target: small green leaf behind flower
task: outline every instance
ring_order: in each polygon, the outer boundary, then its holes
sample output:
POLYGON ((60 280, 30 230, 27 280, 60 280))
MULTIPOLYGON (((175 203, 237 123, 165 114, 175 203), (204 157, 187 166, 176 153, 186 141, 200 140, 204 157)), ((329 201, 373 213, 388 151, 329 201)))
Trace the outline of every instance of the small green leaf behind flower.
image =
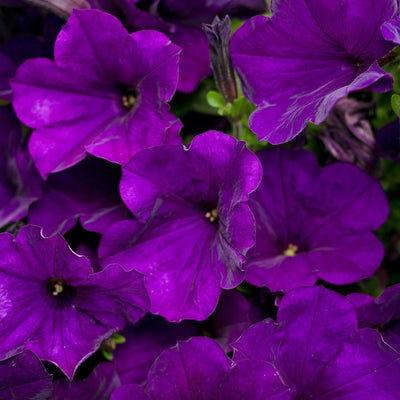
POLYGON ((117 346, 117 344, 121 344, 126 342, 126 338, 118 333, 114 333, 111 337, 105 340, 101 345, 100 349, 103 356, 107 361, 112 361, 113 359, 113 353, 115 350, 117 346))

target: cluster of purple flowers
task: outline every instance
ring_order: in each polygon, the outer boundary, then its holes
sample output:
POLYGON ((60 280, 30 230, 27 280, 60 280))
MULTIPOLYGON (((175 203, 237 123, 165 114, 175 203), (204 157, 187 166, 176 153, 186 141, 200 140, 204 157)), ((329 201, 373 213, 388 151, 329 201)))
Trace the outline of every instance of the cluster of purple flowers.
POLYGON ((0 381, 0 399, 185 400, 360 400, 395 400, 400 398, 400 214, 399 188, 400 132, 398 121, 400 90, 390 98, 381 94, 399 86, 397 73, 400 57, 395 47, 400 41, 400 4, 395 0, 111 0, 0 0, 0 18, 5 18, 0 33, 0 381), (236 31, 230 35, 230 17, 236 31))

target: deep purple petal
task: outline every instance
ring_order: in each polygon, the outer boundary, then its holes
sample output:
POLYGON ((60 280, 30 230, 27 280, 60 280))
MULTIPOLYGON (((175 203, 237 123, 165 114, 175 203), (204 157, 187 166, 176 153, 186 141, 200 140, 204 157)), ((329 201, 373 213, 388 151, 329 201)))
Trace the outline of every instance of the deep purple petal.
POLYGON ((46 371, 44 367, 33 353, 27 351, 4 361, 0 362, 0 398, 5 400, 8 399, 22 399, 26 400, 47 399, 50 395, 52 391, 52 377, 46 371))
POLYGON ((400 284, 396 284, 386 289, 382 294, 377 301, 372 297, 368 295, 360 293, 353 293, 346 296, 355 308, 360 328, 366 327, 377 328, 382 336, 383 340, 397 351, 400 352, 400 284))
POLYGON ((30 151, 42 176, 68 168, 83 159, 87 152, 120 164, 126 163, 134 153, 147 147, 178 140, 167 131, 177 120, 168 112, 169 106, 165 103, 170 100, 176 88, 180 47, 174 45, 164 34, 153 31, 143 31, 129 34, 114 16, 95 10, 76 10, 60 33, 55 46, 55 62, 43 59, 29 60, 20 67, 12 83, 14 94, 13 104, 20 119, 28 125, 36 129, 30 140, 30 151))
POLYGON ((0 317, 0 336, 4 338, 0 345, 1 360, 13 355, 24 349, 32 350, 40 359, 49 361, 56 365, 71 379, 79 364, 97 350, 102 342, 118 329, 123 329, 126 320, 135 321, 147 311, 148 301, 141 276, 134 271, 127 274, 118 267, 108 267, 104 271, 89 276, 92 272, 89 260, 72 252, 67 243, 60 235, 44 238, 39 227, 29 225, 21 229, 16 240, 8 233, 0 234, 0 246, 2 257, 0 261, 1 288, 0 317))
POLYGON ((117 263, 127 270, 134 269, 146 275, 145 284, 151 300, 151 313, 160 314, 169 320, 177 322, 186 318, 199 320, 206 319, 215 309, 221 290, 218 276, 214 271, 213 265, 218 262, 215 255, 204 250, 215 247, 216 235, 214 227, 209 225, 205 218, 198 216, 188 218, 181 218, 170 223, 163 222, 160 226, 148 224, 144 228, 135 221, 125 221, 113 225, 103 236, 99 250, 101 264, 117 263), (118 241, 117 245, 126 245, 126 249, 116 252, 113 245, 114 240, 118 241), (121 232, 128 238, 125 242, 121 240, 121 232), (111 249, 112 253, 106 253, 106 248, 111 249))
POLYGON ((364 329, 359 331, 351 342, 345 344, 333 363, 331 363, 321 376, 318 385, 315 385, 313 392, 314 397, 323 400, 353 400, 365 398, 394 400, 398 398, 398 393, 400 370, 400 355, 389 347, 382 343, 380 336, 377 332, 369 329, 364 329))
POLYGON ((114 391, 111 400, 150 400, 150 399, 144 391, 144 387, 140 385, 136 384, 127 384, 129 385, 125 385, 121 386, 114 391))
POLYGON ((4 226, 19 219, 26 217, 30 205, 41 197, 42 193, 42 182, 34 166, 31 158, 28 152, 27 144, 22 132, 22 126, 13 112, 10 106, 0 108, 0 146, 1 150, 0 155, 0 226, 4 226))
POLYGON ((83 227, 89 230, 102 233, 115 222, 128 218, 130 213, 123 203, 118 192, 118 186, 120 178, 120 167, 92 157, 88 157, 76 166, 60 173, 50 175, 44 185, 44 194, 41 200, 35 203, 29 211, 28 222, 34 224, 42 226, 45 235, 52 235, 56 233, 64 233, 75 225, 79 217, 83 227))
POLYGON ((48 400, 109 400, 111 395, 116 388, 120 386, 120 381, 115 369, 115 366, 111 363, 100 363, 90 374, 85 380, 75 380, 71 382, 66 379, 59 379, 54 382, 52 395, 48 400))
POLYGON ((217 388, 223 381, 226 373, 230 370, 232 363, 221 348, 212 339, 201 337, 195 337, 186 342, 179 342, 174 348, 164 351, 158 358, 150 370, 147 382, 146 390, 150 398, 160 400, 184 399, 199 398, 216 399, 217 388))
POLYGON ((258 153, 264 169, 263 179, 259 187, 251 196, 249 204, 255 216, 257 228, 257 242, 247 255, 246 278, 249 282, 258 286, 267 286, 270 290, 286 292, 296 287, 313 285, 318 278, 337 284, 347 284, 372 276, 381 263, 384 253, 383 245, 371 232, 379 227, 386 219, 390 209, 384 192, 378 181, 355 166, 343 163, 334 164, 324 168, 319 168, 315 156, 310 152, 303 150, 290 150, 283 148, 270 148, 258 153))
POLYGON ((124 168, 120 186, 121 197, 140 222, 123 222, 110 228, 103 238, 98 251, 103 263, 118 263, 128 270, 134 269, 146 275, 145 281, 152 303, 151 311, 162 315, 173 322, 185 318, 204 319, 211 314, 217 303, 221 288, 229 289, 238 285, 243 279, 242 265, 246 252, 255 242, 253 214, 245 202, 258 185, 261 177, 261 167, 258 160, 242 142, 216 131, 210 131, 195 137, 190 147, 172 146, 155 147, 138 153, 124 168))
POLYGON ((270 319, 256 324, 249 328, 233 346, 235 350, 234 360, 247 359, 263 360, 272 363, 284 377, 284 381, 305 387, 311 386, 317 381, 321 370, 325 368, 340 349, 342 345, 352 337, 357 326, 356 315, 350 302, 340 295, 321 287, 291 290, 283 299, 278 310, 278 325, 274 325, 270 319))
POLYGON ((127 384, 133 383, 142 384, 146 383, 148 371, 155 360, 163 350, 176 345, 177 340, 186 340, 193 336, 199 335, 200 331, 198 325, 193 321, 183 321, 181 324, 169 323, 160 317, 149 314, 133 326, 127 325, 121 333, 127 342, 118 345, 114 353, 113 361, 115 365, 122 383, 127 384))
POLYGON ((308 119, 319 125, 338 99, 347 95, 350 91, 359 90, 373 85, 374 90, 383 91, 390 90, 392 83, 391 77, 379 68, 376 62, 394 47, 383 39, 379 27, 396 14, 398 6, 395 0, 368 2, 367 6, 348 1, 334 3, 327 1, 302 0, 295 3, 285 0, 272 2, 273 16, 268 19, 262 16, 254 17, 234 34, 231 44, 231 52, 234 65, 242 81, 244 94, 257 105, 257 109, 250 118, 249 124, 260 139, 265 139, 275 144, 286 142, 296 136, 306 126, 308 119))
POLYGON ((293 391, 287 386, 283 382, 277 371, 271 364, 261 361, 244 360, 235 365, 228 376, 226 381, 222 386, 218 399, 235 400, 249 399, 254 400, 291 400, 293 391))

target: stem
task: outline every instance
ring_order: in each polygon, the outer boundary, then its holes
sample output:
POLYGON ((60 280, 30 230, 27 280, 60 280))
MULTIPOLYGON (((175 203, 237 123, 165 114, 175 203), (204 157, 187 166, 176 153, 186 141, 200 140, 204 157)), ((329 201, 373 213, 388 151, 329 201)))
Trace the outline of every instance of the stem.
POLYGON ((233 121, 235 120, 230 119, 230 122, 232 126, 233 132, 233 136, 239 140, 242 140, 243 136, 243 128, 241 120, 233 121))

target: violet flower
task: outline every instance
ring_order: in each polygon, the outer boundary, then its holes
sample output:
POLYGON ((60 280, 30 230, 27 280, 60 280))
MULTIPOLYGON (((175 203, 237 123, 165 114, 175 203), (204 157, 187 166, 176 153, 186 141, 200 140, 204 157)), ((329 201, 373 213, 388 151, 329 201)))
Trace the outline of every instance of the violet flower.
POLYGON ((34 166, 27 147, 27 142, 23 135, 22 126, 16 117, 11 106, 4 107, 0 107, 0 222, 0 228, 10 223, 14 222, 27 216, 29 207, 34 202, 40 198, 42 194, 42 181, 34 166))
POLYGON ((74 167, 49 176, 43 187, 43 197, 30 208, 28 218, 28 223, 42 226, 45 235, 50 236, 56 233, 64 233, 73 227, 79 218, 83 227, 87 230, 104 233, 108 227, 119 220, 128 219, 131 214, 120 198, 118 189, 121 173, 119 166, 109 163, 104 160, 89 156, 74 167))
POLYGON ((47 43, 43 43, 32 35, 27 34, 23 34, 13 38, 10 40, 2 44, 0 48, 0 100, 11 101, 12 99, 12 92, 9 80, 13 78, 18 68, 22 63, 24 61, 30 58, 46 56, 50 53, 50 49, 47 43))
POLYGON ((340 1, 322 0, 272 0, 272 18, 257 16, 250 20, 234 34, 231 43, 231 53, 233 64, 241 79, 245 96, 257 105, 257 109, 251 116, 249 121, 250 127, 258 136, 260 140, 267 140, 273 144, 277 144, 289 141, 301 132, 309 120, 319 124, 324 121, 329 111, 338 100, 351 92, 369 87, 376 91, 389 91, 392 86, 392 77, 381 69, 378 63, 395 45, 387 40, 396 40, 396 35, 400 37, 399 23, 396 19, 399 13, 397 0, 340 1))
POLYGON ((233 17, 245 18, 267 11, 267 6, 265 0, 158 0, 148 0, 127 2, 127 0, 123 0, 121 5, 121 0, 88 0, 93 6, 104 7, 108 6, 106 11, 110 12, 120 6, 124 21, 128 31, 135 31, 143 29, 153 29, 163 32, 176 44, 182 48, 180 60, 178 90, 187 93, 194 91, 202 79, 211 74, 208 43, 204 34, 201 29, 202 23, 210 23, 216 15, 223 17, 227 14, 233 17))
POLYGON ((393 161, 399 163, 400 163, 400 132, 399 119, 386 125, 377 131, 375 137, 376 142, 374 150, 377 155, 393 161))
POLYGON ((30 139, 29 148, 36 165, 42 176, 65 169, 81 161, 88 153, 121 164, 126 163, 138 150, 165 143, 180 143, 180 136, 174 127, 172 136, 168 129, 176 123, 176 118, 168 112, 169 108, 167 104, 175 92, 178 75, 178 59, 180 50, 163 34, 153 31, 143 31, 129 34, 114 16, 95 10, 75 11, 58 36, 55 45, 55 62, 41 58, 26 61, 18 70, 12 84, 14 95, 13 105, 21 121, 35 129, 30 139))
POLYGON ((285 148, 275 147, 258 152, 264 171, 263 179, 258 189, 251 195, 249 204, 256 218, 257 230, 256 245, 248 252, 248 260, 245 266, 247 281, 258 286, 267 286, 272 292, 279 291, 286 292, 295 287, 314 285, 318 278, 337 285, 347 284, 372 276, 382 261, 384 254, 384 247, 371 231, 378 229, 388 216, 389 208, 385 194, 379 182, 352 164, 338 163, 320 169, 316 158, 312 153, 305 150, 290 150, 285 148))
POLYGON ((247 252, 255 243, 254 217, 247 204, 248 195, 256 189, 261 179, 261 166, 256 156, 248 150, 244 142, 239 142, 234 138, 216 131, 209 131, 194 138, 190 147, 167 145, 157 147, 140 152, 124 167, 120 188, 122 198, 137 220, 119 222, 110 227, 103 237, 99 247, 100 264, 117 263, 127 270, 135 269, 146 276, 145 282, 151 301, 151 312, 176 322, 186 318, 201 320, 207 318, 216 306, 221 290, 235 287, 243 280, 244 274, 242 267, 247 252))
POLYGON ((71 379, 78 366, 99 348, 100 344, 118 329, 122 329, 127 321, 135 322, 144 315, 148 307, 148 298, 144 289, 142 276, 134 271, 127 273, 117 266, 110 266, 98 273, 93 274, 89 260, 72 252, 65 240, 59 235, 48 238, 43 237, 39 227, 30 225, 21 229, 16 240, 8 233, 0 233, 0 295, 0 335, 3 339, 0 344, 0 360, 16 355, 24 349, 33 351, 40 359, 48 361, 56 365, 71 379))
POLYGON ((356 311, 359 325, 360 328, 368 327, 375 328, 379 331, 384 341, 394 349, 400 353, 400 283, 386 289, 380 296, 377 301, 372 297, 368 295, 360 293, 353 293, 348 295, 347 298, 353 305, 356 311))
POLYGON ((246 361, 235 364, 227 357, 222 349, 211 339, 203 337, 194 337, 186 342, 178 342, 176 346, 163 352, 154 363, 148 374, 146 389, 138 385, 128 385, 117 388, 110 400, 126 400, 130 399, 145 400, 240 400, 244 399, 255 400, 290 400, 290 389, 282 383, 279 374, 270 364, 263 362, 246 361))
POLYGON ((176 44, 182 48, 180 60, 178 90, 187 93, 193 92, 201 80, 211 74, 208 52, 208 43, 201 29, 202 23, 210 23, 217 14, 222 17, 227 14, 241 18, 246 18, 266 11, 267 7, 264 0, 211 0, 197 0, 193 1, 181 0, 145 0, 141 1, 117 0, 87 0, 91 6, 107 12, 118 17, 130 32, 145 29, 153 29, 164 33, 176 44))
POLYGON ((186 340, 193 336, 201 335, 198 323, 194 321, 183 321, 179 324, 167 322, 164 318, 149 314, 133 325, 127 325, 120 334, 126 339, 126 343, 118 344, 113 354, 113 362, 115 366, 122 384, 145 384, 150 367, 158 356, 166 349, 176 345, 177 340, 186 340))
POLYGON ((232 351, 232 345, 240 336, 245 329, 252 323, 263 319, 261 310, 254 305, 250 305, 248 300, 236 290, 222 291, 217 307, 207 321, 200 322, 189 320, 183 321, 178 324, 167 322, 164 318, 150 314, 132 326, 126 326, 121 334, 127 341, 117 346, 114 352, 113 362, 115 363, 122 384, 145 384, 150 367, 163 350, 176 345, 177 340, 186 340, 193 336, 203 336, 212 337, 222 348, 227 353, 232 351))
POLYGON ((276 368, 282 379, 292 390, 292 400, 358 400, 364 398, 370 400, 394 400, 398 398, 400 367, 400 355, 383 343, 378 332, 368 328, 357 330, 357 319, 351 303, 339 294, 321 287, 294 289, 283 298, 278 311, 277 323, 269 319, 254 325, 248 329, 234 346, 235 350, 233 359, 236 363, 245 360, 257 360, 270 363, 276 368))
POLYGON ((66 378, 56 380, 53 385, 53 392, 48 400, 109 400, 114 390, 121 385, 119 377, 113 364, 104 362, 97 365, 87 378, 83 380, 74 380, 71 382, 66 378))
POLYGON ((30 400, 47 399, 50 395, 52 391, 52 377, 48 374, 38 358, 32 353, 27 351, 1 362, 0 363, 0 399, 8 400, 9 399, 19 399, 30 400))

